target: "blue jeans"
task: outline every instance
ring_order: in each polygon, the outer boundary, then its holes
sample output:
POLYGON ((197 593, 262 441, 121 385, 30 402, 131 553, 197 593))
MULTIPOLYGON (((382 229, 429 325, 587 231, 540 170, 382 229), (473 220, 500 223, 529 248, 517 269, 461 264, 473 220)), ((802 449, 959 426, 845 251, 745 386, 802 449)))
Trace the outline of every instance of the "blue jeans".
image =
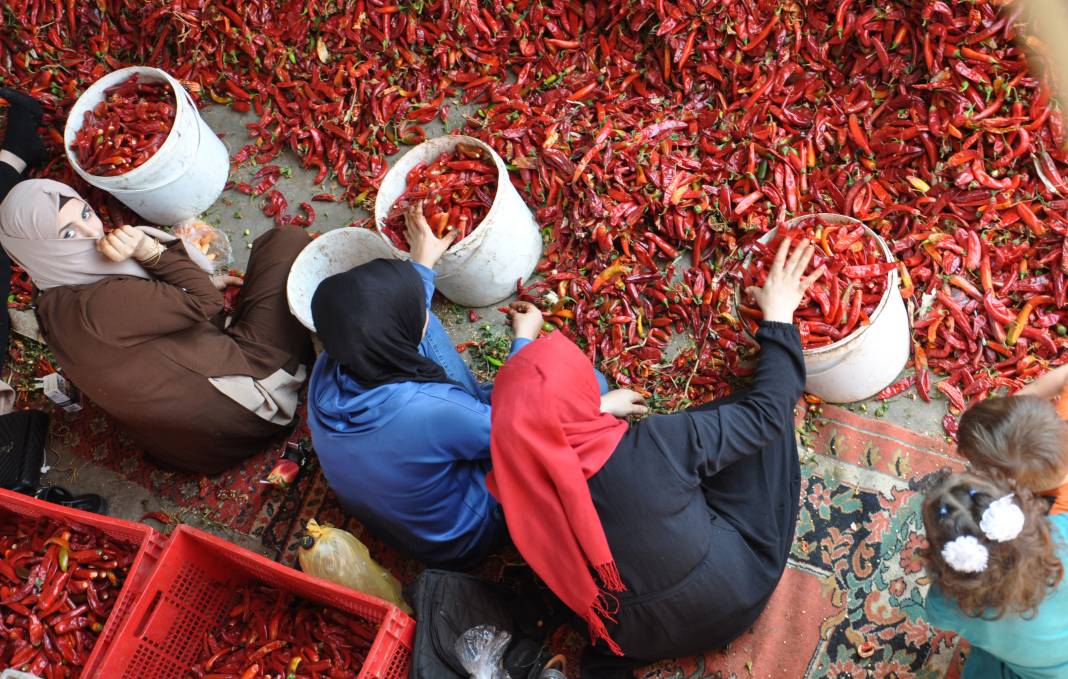
MULTIPOLYGON (((430 313, 426 332, 419 346, 420 354, 434 361, 444 369, 447 376, 475 398, 484 403, 489 404, 493 383, 479 384, 462 357, 456 350, 453 342, 434 313, 430 313)), ((606 378, 599 370, 593 369, 598 382, 600 394, 605 394, 610 389, 606 378)))
POLYGON ((489 389, 483 389, 461 356, 455 349, 455 345, 434 313, 429 313, 429 317, 426 332, 419 346, 419 353, 432 360, 443 368, 449 379, 455 382, 471 395, 484 403, 489 404, 489 389))

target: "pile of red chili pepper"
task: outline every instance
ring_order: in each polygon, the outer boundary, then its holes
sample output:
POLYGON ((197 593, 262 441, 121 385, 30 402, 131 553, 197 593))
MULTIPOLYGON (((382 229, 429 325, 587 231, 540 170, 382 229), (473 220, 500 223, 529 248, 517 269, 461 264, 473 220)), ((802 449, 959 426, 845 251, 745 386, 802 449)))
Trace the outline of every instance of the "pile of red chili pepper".
POLYGON ((407 174, 405 192, 392 204, 383 230, 398 248, 407 251, 409 247, 405 233, 405 214, 410 207, 421 203, 424 216, 436 236, 440 238, 452 227, 458 234, 454 242, 461 240, 480 224, 492 205, 496 193, 497 169, 492 159, 480 146, 458 143, 454 151, 444 152, 429 163, 418 163, 407 174))
POLYGON ((18 669, 46 679, 72 679, 78 677, 117 599, 135 553, 129 545, 117 543, 98 531, 84 527, 61 524, 48 519, 37 519, 2 515, 0 522, 0 667, 18 669))
POLYGON ((291 594, 261 584, 249 584, 236 590, 227 620, 221 628, 205 635, 201 658, 197 660, 190 675, 190 679, 307 679, 356 679, 377 634, 374 625, 333 609, 294 598, 291 594))
MULTIPOLYGON (((42 97, 54 127, 89 81, 131 62, 166 68, 203 100, 254 113, 249 142, 231 160, 266 164, 288 148, 351 203, 369 204, 387 167, 386 157, 426 136, 420 125, 447 114, 453 97, 476 106, 463 131, 490 144, 509 166, 512 180, 548 237, 540 280, 520 292, 551 312, 549 319, 584 344, 614 381, 655 395, 654 404, 669 408, 730 391, 729 375, 745 374, 750 345, 721 268, 741 248, 792 215, 830 211, 858 218, 885 239, 904 266, 903 293, 916 306, 914 344, 927 352, 925 365, 954 406, 1021 384, 1066 359, 1065 292, 1068 268, 1068 166, 1061 118, 1042 70, 1030 68, 1022 39, 1042 55, 1042 46, 1023 33, 1022 4, 993 0, 721 0, 508 0, 353 0, 343 3, 252 0, 208 4, 198 0, 17 0, 4 9, 14 19, 0 37, 0 78, 42 97)), ((45 173, 60 179, 71 177, 60 158, 45 173)))
POLYGON ((85 112, 83 123, 75 135, 73 150, 78 162, 85 171, 95 176, 111 176, 123 174, 143 164, 160 148, 170 132, 176 113, 172 88, 165 82, 140 82, 136 73, 124 81, 106 89, 104 99, 91 110, 85 112))
MULTIPOLYGON (((741 268, 738 286, 741 291, 750 286, 763 287, 770 266, 783 240, 789 238, 795 245, 807 240, 816 246, 809 272, 825 266, 827 272, 810 287, 794 315, 794 321, 799 330, 803 347, 807 349, 825 346, 844 338, 870 322, 870 317, 884 296, 890 272, 898 268, 896 262, 887 262, 876 241, 859 222, 831 222, 818 215, 802 219, 798 223, 780 225, 768 243, 756 243, 752 246, 755 253, 752 263, 741 268)), ((751 334, 755 335, 762 312, 757 308, 739 303, 738 309, 751 334)))

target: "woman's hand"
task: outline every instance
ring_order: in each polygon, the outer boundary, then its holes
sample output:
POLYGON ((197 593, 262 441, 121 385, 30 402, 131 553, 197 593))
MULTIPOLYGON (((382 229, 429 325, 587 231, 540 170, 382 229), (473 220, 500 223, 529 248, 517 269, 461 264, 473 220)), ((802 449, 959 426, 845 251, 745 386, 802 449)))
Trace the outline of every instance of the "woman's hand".
POLYGON ((515 337, 533 340, 537 338, 544 321, 542 313, 538 307, 530 302, 517 301, 510 304, 508 308, 508 316, 511 322, 515 337))
POLYGON ((217 290, 222 291, 231 286, 235 286, 239 287, 243 286, 244 281, 242 278, 235 276, 223 274, 220 274, 211 276, 212 283, 217 290))
POLYGON ((646 414, 649 408, 644 405, 646 399, 640 394, 628 389, 615 389, 601 396, 600 405, 600 412, 610 414, 619 418, 646 414))
POLYGON ((96 249, 109 259, 115 262, 122 262, 132 257, 139 262, 145 262, 155 257, 163 250, 163 246, 157 241, 140 230, 128 225, 125 225, 110 232, 97 241, 96 249))
POLYGON ((458 233, 452 226, 442 238, 436 238, 423 213, 423 206, 421 202, 409 209, 405 215, 406 227, 406 233, 410 249, 412 261, 431 269, 453 243, 458 233))
POLYGON ((763 288, 751 286, 746 290, 756 301, 763 313, 764 320, 792 324, 793 314, 808 288, 826 272, 825 266, 821 266, 806 277, 802 277, 814 254, 814 245, 807 242, 790 251, 792 242, 788 239, 783 241, 774 259, 763 288))

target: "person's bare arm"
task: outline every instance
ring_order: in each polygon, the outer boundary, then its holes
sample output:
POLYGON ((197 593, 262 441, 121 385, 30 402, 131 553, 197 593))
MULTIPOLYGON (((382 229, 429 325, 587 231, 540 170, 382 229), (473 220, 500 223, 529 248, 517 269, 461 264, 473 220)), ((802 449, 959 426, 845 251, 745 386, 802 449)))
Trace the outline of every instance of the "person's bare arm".
POLYGON ((1015 393, 1018 395, 1028 395, 1048 399, 1052 399, 1060 394, 1068 381, 1068 363, 1048 372, 1015 393))

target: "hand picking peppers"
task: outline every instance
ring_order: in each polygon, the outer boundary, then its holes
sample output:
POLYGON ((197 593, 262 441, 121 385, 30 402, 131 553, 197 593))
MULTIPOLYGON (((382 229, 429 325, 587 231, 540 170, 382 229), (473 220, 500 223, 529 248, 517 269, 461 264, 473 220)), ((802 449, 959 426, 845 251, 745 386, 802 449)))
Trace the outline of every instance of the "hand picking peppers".
POLYGON ((78 677, 118 597, 136 551, 132 546, 120 543, 95 530, 80 526, 66 525, 47 519, 35 519, 8 515, 0 518, 0 635, 0 666, 15 668, 46 679, 73 679, 78 677))
MULTIPOLYGON (((870 317, 884 296, 889 274, 897 269, 897 262, 886 260, 876 241, 859 222, 832 223, 817 215, 806 218, 791 228, 782 223, 768 244, 758 243, 752 245, 757 254, 752 264, 741 271, 740 289, 763 285, 780 244, 787 238, 796 243, 806 240, 817 247, 809 267, 812 271, 825 265, 827 272, 809 288, 794 315, 805 350, 824 346, 845 338, 870 322, 870 317)), ((738 310, 754 335, 757 321, 761 316, 760 310, 741 303, 738 310)))
POLYGON ((233 596, 230 610, 222 627, 205 636, 200 656, 188 676, 192 679, 356 679, 375 638, 375 626, 353 615, 295 598, 290 594, 256 582, 237 588, 233 596))
POLYGON ((440 238, 453 228, 458 232, 455 242, 461 240, 479 225, 491 207, 496 193, 497 169, 492 159, 481 147, 458 143, 455 152, 444 152, 428 164, 418 164, 409 171, 405 191, 391 207, 384 230, 397 247, 407 251, 409 248, 405 234, 405 212, 412 206, 422 202, 424 216, 436 236, 440 238))
POLYGON ((76 133, 72 148, 79 164, 88 173, 98 176, 121 175, 141 165, 154 155, 166 140, 175 119, 176 111, 172 89, 167 82, 140 82, 138 75, 134 74, 124 81, 105 90, 105 99, 85 114, 82 125, 76 133))

